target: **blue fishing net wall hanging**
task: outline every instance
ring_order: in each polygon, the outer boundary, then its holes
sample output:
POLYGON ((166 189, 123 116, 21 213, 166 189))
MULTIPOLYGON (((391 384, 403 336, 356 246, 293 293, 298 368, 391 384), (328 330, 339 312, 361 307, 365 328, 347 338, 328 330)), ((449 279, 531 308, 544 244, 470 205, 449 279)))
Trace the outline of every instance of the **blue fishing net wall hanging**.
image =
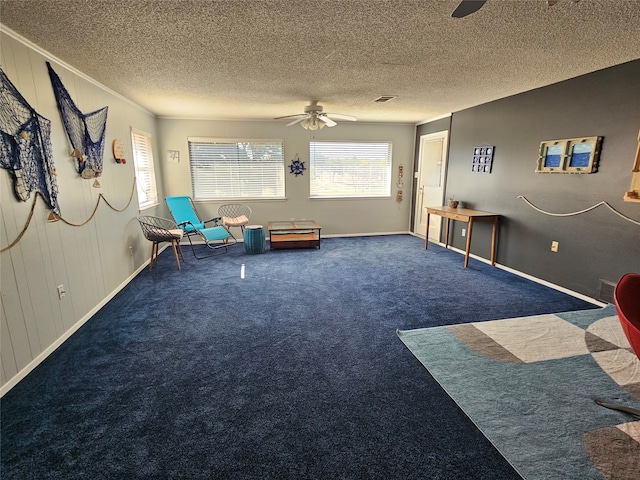
POLYGON ((79 174, 84 178, 90 179, 101 175, 103 167, 103 156, 108 106, 84 115, 77 107, 59 77, 48 62, 46 62, 54 93, 66 132, 73 149, 71 156, 76 157, 76 167, 79 174))
POLYGON ((19 200, 26 201, 34 190, 40 193, 54 213, 60 214, 60 208, 57 199, 58 190, 52 153, 51 140, 51 122, 36 112, 23 97, 0 67, 0 167, 9 170, 13 177, 14 183, 14 192, 19 200))

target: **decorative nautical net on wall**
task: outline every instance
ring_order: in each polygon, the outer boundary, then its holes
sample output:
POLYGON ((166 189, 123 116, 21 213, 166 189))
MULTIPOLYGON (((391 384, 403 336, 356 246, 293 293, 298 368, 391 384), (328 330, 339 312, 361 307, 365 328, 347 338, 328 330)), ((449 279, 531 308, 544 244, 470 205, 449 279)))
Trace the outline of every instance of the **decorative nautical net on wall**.
POLYGON ((73 151, 70 155, 76 158, 77 171, 82 177, 88 179, 100 176, 103 168, 103 155, 108 106, 84 115, 76 106, 59 77, 48 62, 46 62, 56 99, 68 137, 72 145, 73 151))
POLYGON ((37 113, 22 96, 0 67, 0 167, 10 171, 14 179, 14 188, 16 195, 20 200, 25 201, 29 198, 32 191, 38 191, 56 214, 60 213, 57 197, 58 189, 55 177, 55 169, 53 161, 50 135, 51 125, 50 121, 37 113))

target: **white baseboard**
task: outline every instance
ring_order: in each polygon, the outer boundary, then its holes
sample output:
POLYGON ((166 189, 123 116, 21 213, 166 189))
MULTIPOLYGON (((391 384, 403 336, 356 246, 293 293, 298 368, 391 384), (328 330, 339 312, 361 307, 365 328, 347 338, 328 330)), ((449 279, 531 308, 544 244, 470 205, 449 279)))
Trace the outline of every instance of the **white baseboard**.
POLYGON ((405 231, 400 231, 396 232, 380 232, 364 233, 342 234, 329 234, 327 235, 323 234, 320 238, 342 238, 355 237, 378 236, 396 235, 407 234, 411 234, 411 232, 405 231))
MULTIPOLYGON (((139 267, 130 275, 114 290, 94 307, 52 344, 42 352, 0 388, 0 397, 2 397, 23 379, 69 338, 118 293, 125 287, 150 263, 150 258, 139 267)), ((169 246, 165 245, 160 251, 161 252, 169 246)))
MULTIPOLYGON (((530 275, 500 264, 496 262, 495 266, 506 271, 554 289, 598 306, 604 306, 608 304, 599 301, 593 298, 558 285, 530 275)), ((424 240, 424 236, 411 231, 401 231, 399 232, 361 233, 353 234, 343 234, 323 235, 322 238, 356 237, 367 236, 374 236, 408 234, 424 240)), ((473 254, 471 252, 469 256, 487 264, 491 264, 491 261, 473 254)), ((449 245, 448 249, 464 255, 465 251, 449 245)), ((444 243, 438 242, 433 242, 433 239, 428 241, 438 244, 444 248, 444 243)))
MULTIPOLYGON (((606 303, 580 293, 538 278, 524 273, 503 265, 496 263, 496 267, 525 278, 567 294, 585 301, 595 305, 603 307, 607 305, 606 303)), ((486 262, 490 264, 490 261, 486 262)), ((464 251, 462 251, 463 255, 464 251)))
MULTIPOLYGON (((113 291, 93 308, 59 338, 41 353, 19 372, 0 388, 0 397, 2 397, 16 385, 70 337, 117 294, 125 287, 145 268, 150 264, 148 259, 128 277, 113 291)), ((587 296, 505 266, 500 264, 496 263, 496 267, 530 280, 599 306, 604 306, 607 304, 587 296)), ((323 235, 322 238, 357 237, 368 236, 378 236, 404 234, 409 234, 424 239, 424 237, 416 234, 413 232, 403 231, 401 232, 386 232, 359 234, 343 234, 323 235)), ((491 262, 486 259, 470 253, 470 257, 488 264, 491 262)), ((450 249, 464 256, 464 251, 455 247, 449 246, 450 249)), ((444 243, 434 242, 443 247, 444 243)), ((161 252, 169 246, 166 244, 161 252)))
MULTIPOLYGON (((498 263, 496 261, 495 266, 496 267, 532 281, 580 299, 595 305, 603 307, 608 304, 600 301, 593 298, 558 285, 530 275, 498 263)), ((487 264, 491 264, 490 260, 478 256, 474 254, 470 253, 469 256, 470 257, 487 264)), ((448 249, 464 255, 465 251, 456 247, 449 245, 448 249)), ((433 242, 431 239, 430 242, 435 243, 443 247, 445 247, 444 243, 438 242, 433 242)), ((424 239, 422 236, 416 235, 417 236, 424 239)))

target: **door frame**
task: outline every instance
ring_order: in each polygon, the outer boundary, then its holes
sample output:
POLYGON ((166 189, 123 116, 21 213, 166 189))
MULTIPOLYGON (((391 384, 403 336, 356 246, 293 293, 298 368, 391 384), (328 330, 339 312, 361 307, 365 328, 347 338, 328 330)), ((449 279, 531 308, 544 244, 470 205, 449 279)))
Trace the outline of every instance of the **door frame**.
MULTIPOLYGON (((420 183, 423 165, 424 144, 429 141, 440 139, 442 140, 442 154, 441 183, 442 193, 441 204, 444 205, 444 201, 446 189, 446 185, 448 162, 449 134, 449 129, 419 136, 418 164, 415 175, 416 183, 414 202, 415 207, 413 214, 413 233, 422 236, 418 231, 418 227, 420 224, 420 211, 423 207, 422 202, 423 195, 421 194, 420 183)), ((438 233, 437 242, 440 242, 441 234, 441 222, 431 222, 433 227, 438 233)), ((425 231, 425 238, 429 238, 429 232, 425 231)))

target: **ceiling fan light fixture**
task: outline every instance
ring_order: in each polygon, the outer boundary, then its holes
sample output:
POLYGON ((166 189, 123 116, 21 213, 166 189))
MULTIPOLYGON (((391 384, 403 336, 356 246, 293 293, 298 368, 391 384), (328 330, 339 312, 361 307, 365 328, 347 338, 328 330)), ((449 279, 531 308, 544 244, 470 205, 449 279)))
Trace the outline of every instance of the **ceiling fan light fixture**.
POLYGON ((325 124, 321 121, 318 119, 317 115, 311 115, 310 117, 303 120, 300 124, 304 129, 311 130, 315 131, 316 130, 324 128, 325 124))
POLYGON ((275 120, 295 118, 287 124, 287 127, 299 124, 306 130, 316 130, 324 128, 325 126, 332 127, 336 126, 337 123, 334 119, 350 121, 356 121, 358 118, 348 115, 333 113, 324 113, 322 106, 317 104, 317 101, 313 101, 311 104, 306 106, 303 114, 291 115, 273 118, 275 120))

